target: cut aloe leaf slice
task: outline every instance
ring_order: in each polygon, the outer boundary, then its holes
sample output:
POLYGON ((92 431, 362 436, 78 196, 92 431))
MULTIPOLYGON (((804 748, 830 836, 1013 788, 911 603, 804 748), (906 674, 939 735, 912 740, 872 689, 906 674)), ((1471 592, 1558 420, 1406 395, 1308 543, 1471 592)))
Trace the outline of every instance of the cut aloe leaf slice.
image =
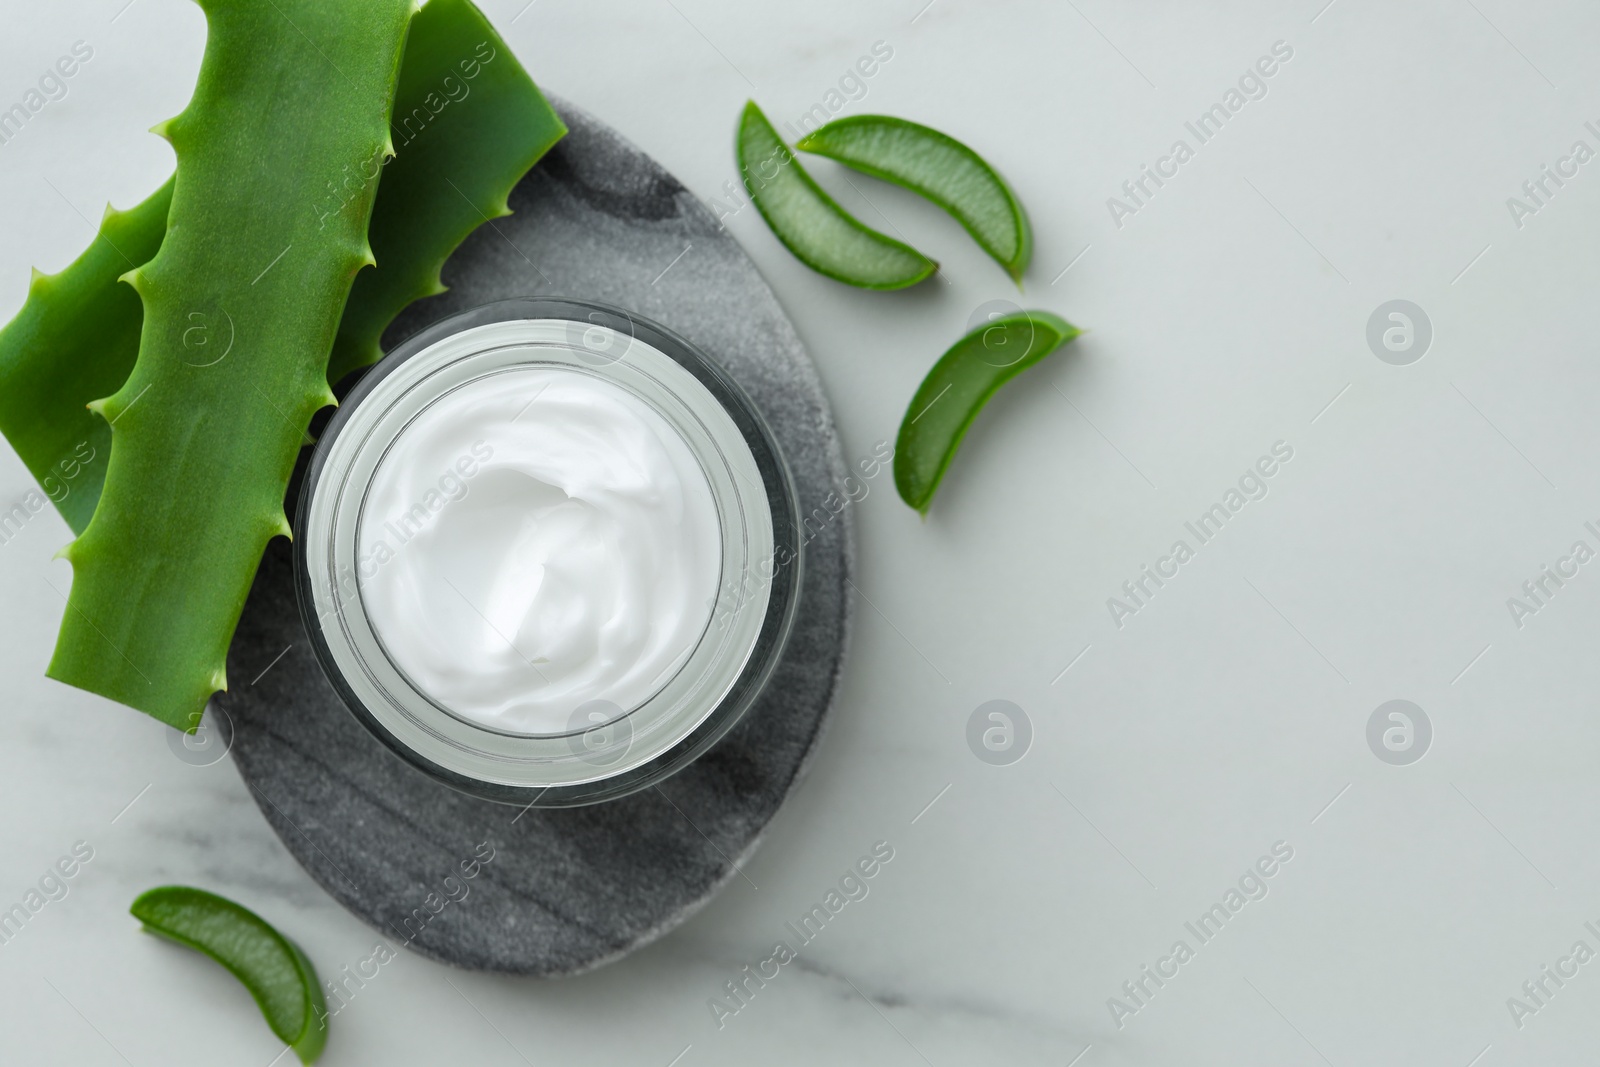
POLYGON ((896 489, 907 504, 926 515, 937 487, 976 415, 1002 385, 1079 335, 1081 331, 1054 313, 1030 310, 996 319, 970 332, 943 354, 916 391, 899 430, 893 464, 896 489))
POLYGON ((743 110, 736 140, 736 156, 748 194, 776 236, 802 262, 815 271, 845 283, 867 289, 892 290, 908 287, 932 275, 938 264, 909 246, 862 224, 830 198, 805 171, 753 100, 743 110))
POLYGON ((145 930, 200 951, 226 968, 249 990, 274 1034, 292 1048, 303 1063, 312 1063, 322 1051, 327 1039, 326 1001, 314 968, 300 949, 263 919, 237 903, 203 890, 182 885, 153 888, 136 899, 129 911, 144 924, 145 930))
POLYGON ((858 115, 831 121, 797 142, 800 150, 828 157, 861 172, 903 186, 928 198, 955 217, 989 255, 999 262, 1019 285, 1032 253, 1032 231, 1020 201, 997 171, 972 149, 936 129, 898 118, 879 115, 858 115))

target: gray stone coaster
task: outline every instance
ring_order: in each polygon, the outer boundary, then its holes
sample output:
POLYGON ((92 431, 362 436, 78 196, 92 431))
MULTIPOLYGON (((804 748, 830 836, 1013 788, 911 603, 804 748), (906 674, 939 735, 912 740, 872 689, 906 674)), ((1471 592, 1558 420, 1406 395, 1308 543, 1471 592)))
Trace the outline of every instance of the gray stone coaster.
MULTIPOLYGON (((647 943, 683 921, 732 878, 802 774, 818 742, 838 685, 849 625, 850 528, 848 511, 817 529, 806 546, 799 618, 770 687, 737 727, 698 762, 656 788, 585 809, 523 811, 459 794, 406 765, 363 729, 341 703, 313 658, 296 606, 289 545, 276 539, 263 560, 228 658, 231 689, 215 701, 233 725, 233 758, 262 811, 292 854, 340 903, 390 938, 432 958, 473 969, 552 976, 588 970, 647 943)), ((451 291, 413 306, 391 330, 391 343, 449 314, 494 300, 535 295, 597 300, 637 312, 683 335, 724 366, 764 412, 791 468, 804 516, 844 481, 839 444, 817 374, 772 292, 737 243, 669 173, 602 123, 558 101, 572 132, 512 193, 513 216, 480 227, 451 260, 443 273, 451 291)))

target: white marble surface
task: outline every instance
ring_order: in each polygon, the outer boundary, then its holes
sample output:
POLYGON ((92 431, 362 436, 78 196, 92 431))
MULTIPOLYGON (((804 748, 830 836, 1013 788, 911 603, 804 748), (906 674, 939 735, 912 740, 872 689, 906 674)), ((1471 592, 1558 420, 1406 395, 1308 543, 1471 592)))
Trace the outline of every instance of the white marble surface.
MULTIPOLYGON (((1505 201, 1600 123, 1599 11, 1576 0, 1130 4, 1111 1, 744 5, 722 0, 493 0, 487 8, 537 78, 622 130, 709 200, 735 175, 729 147, 737 108, 753 94, 779 123, 795 120, 881 39, 894 51, 850 109, 922 118, 968 140, 1002 167, 1032 211, 1038 246, 1023 302, 1059 311, 1093 332, 997 399, 979 421, 926 523, 899 503, 885 477, 858 508, 861 604, 843 706, 810 777, 742 878, 682 929, 632 958, 580 979, 547 984, 458 973, 409 956, 383 969, 336 1020, 325 1063, 886 1064, 1575 1064, 1592 1062, 1600 1030, 1600 962, 1583 967, 1517 1027, 1506 1001, 1600 923, 1597 664, 1600 570, 1588 565, 1519 630, 1505 602, 1600 520, 1593 294, 1599 284, 1600 163, 1589 163, 1518 229, 1505 201), (880 839, 896 853, 871 886, 720 1030, 706 1004, 880 839), (1247 469, 1281 439, 1294 458, 1120 630, 1105 605, 1247 469), (1119 230, 1105 201, 1156 157, 1280 39, 1294 58, 1119 230), (989 699, 1015 700, 1033 721, 1032 750, 1011 767, 980 763, 964 740, 968 715, 989 699), (1380 763, 1364 738, 1372 710, 1393 697, 1416 701, 1433 722, 1432 750, 1410 767, 1380 763), (1426 308, 1436 336, 1421 362, 1391 367, 1366 347, 1367 316, 1394 297, 1426 308), (1209 945, 1185 930, 1279 840, 1294 854, 1209 945), (1106 1003, 1182 937, 1195 955, 1119 1029, 1106 1003)), ((7 1063, 258 1065, 280 1052, 242 989, 204 961, 139 934, 125 906, 149 884, 190 881, 242 899, 300 939, 326 974, 366 957, 376 937, 320 893, 269 832, 229 764, 186 766, 153 721, 42 678, 71 574, 51 557, 68 533, 48 511, 1 548, 0 903, 10 905, 80 839, 95 857, 0 953, 0 1026, 7 1063)), ((184 105, 204 42, 199 9, 181 0, 15 5, 0 43, 0 106, 8 106, 80 38, 95 56, 0 154, 0 316, 20 306, 31 265, 58 270, 83 246, 105 200, 131 205, 170 172, 170 149, 144 130, 184 105)), ((749 210, 730 223, 774 285, 820 365, 851 459, 890 437, 920 376, 984 301, 1020 298, 950 220, 910 197, 818 164, 812 170, 868 221, 880 217, 945 264, 941 279, 907 295, 858 293, 807 272, 749 210)), ((0 458, 0 504, 24 494, 28 475, 8 450, 0 458)))

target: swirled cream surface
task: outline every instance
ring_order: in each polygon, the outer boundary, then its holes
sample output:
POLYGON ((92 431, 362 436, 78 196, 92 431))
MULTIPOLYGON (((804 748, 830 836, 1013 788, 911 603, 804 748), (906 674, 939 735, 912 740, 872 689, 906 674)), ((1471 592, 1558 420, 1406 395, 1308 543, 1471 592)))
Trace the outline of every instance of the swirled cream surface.
POLYGON ((720 581, 722 549, 718 511, 706 475, 680 434, 651 406, 616 384, 569 367, 548 364, 519 367, 469 382, 424 409, 397 437, 375 470, 360 513, 360 591, 367 616, 392 661, 418 689, 462 720, 512 734, 549 735, 585 728, 645 703, 684 665, 705 633, 720 581))

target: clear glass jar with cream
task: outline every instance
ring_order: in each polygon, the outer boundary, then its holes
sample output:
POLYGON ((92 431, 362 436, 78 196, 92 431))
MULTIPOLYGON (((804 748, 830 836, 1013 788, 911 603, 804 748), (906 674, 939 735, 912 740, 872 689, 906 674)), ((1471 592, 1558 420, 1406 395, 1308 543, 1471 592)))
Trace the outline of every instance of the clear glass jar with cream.
POLYGON ((802 561, 792 486, 776 443, 749 399, 721 368, 666 329, 602 304, 521 299, 490 305, 442 321, 397 348, 355 386, 320 439, 304 484, 296 525, 296 573, 301 611, 323 669, 352 712, 393 751, 423 771, 465 792, 518 805, 565 806, 597 802, 644 788, 684 767, 733 727, 765 686, 782 652, 798 601, 802 561))

